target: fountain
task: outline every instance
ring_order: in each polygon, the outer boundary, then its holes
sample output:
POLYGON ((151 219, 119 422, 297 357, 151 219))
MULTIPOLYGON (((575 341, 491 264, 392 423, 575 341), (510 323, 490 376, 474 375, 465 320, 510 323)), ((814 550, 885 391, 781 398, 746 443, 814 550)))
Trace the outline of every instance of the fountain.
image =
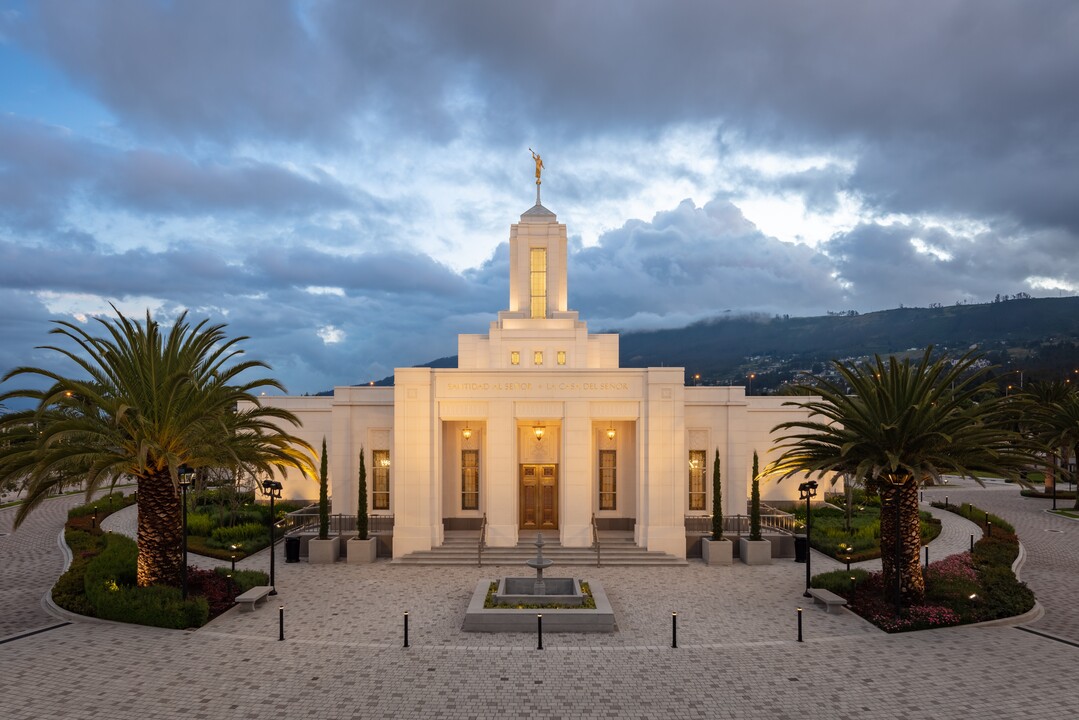
POLYGON ((501 578, 493 598, 495 604, 521 604, 547 606, 554 605, 568 605, 579 606, 583 604, 584 596, 578 580, 573 578, 549 578, 545 581, 543 575, 543 571, 553 565, 553 561, 542 556, 542 549, 545 544, 541 532, 534 543, 538 554, 524 563, 536 571, 536 578, 509 577, 501 578))
POLYGON ((498 580, 496 590, 491 594, 490 589, 493 581, 485 579, 478 582, 466 613, 462 630, 476 632, 532 632, 536 625, 536 609, 543 608, 544 628, 549 632, 611 632, 615 630, 613 610, 601 584, 594 580, 589 582, 589 589, 596 608, 583 607, 586 597, 577 578, 544 578, 543 572, 554 564, 552 560, 543 557, 543 534, 538 534, 535 543, 537 555, 525 561, 526 565, 536 571, 535 577, 504 577, 498 580), (489 593, 494 605, 502 607, 485 607, 489 593))

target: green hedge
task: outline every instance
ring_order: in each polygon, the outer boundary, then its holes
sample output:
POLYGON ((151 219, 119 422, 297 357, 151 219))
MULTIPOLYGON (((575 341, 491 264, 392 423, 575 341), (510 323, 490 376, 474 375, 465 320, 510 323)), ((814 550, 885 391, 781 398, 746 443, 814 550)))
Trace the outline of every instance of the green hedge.
POLYGON ((93 515, 95 507, 97 508, 99 520, 110 513, 136 503, 136 497, 134 493, 126 495, 120 492, 114 492, 108 495, 95 499, 87 503, 71 508, 68 512, 68 519, 93 515))
POLYGON ((183 601, 180 590, 171 587, 159 586, 136 588, 137 544, 127 537, 109 534, 105 549, 87 564, 84 579, 85 594, 97 617, 112 620, 152 626, 180 629, 200 626, 206 623, 209 615, 209 608, 205 598, 198 597, 183 601))
POLYGON ((231 527, 219 527, 213 530, 210 535, 210 539, 224 546, 235 543, 246 543, 262 536, 269 537, 267 524, 253 523, 244 523, 244 524, 231 527))

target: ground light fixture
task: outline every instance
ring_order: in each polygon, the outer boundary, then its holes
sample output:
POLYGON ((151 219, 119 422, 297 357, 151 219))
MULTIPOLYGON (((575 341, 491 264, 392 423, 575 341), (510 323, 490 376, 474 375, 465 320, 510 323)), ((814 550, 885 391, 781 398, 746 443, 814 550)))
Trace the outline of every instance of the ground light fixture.
POLYGON ((271 588, 269 595, 277 595, 275 584, 275 565, 274 561, 275 551, 275 520, 274 501, 281 498, 283 486, 281 482, 270 479, 266 479, 262 481, 261 488, 264 495, 269 498, 270 507, 269 522, 269 528, 271 541, 270 548, 270 576, 269 580, 271 588))
POLYGON ((810 532, 811 527, 810 506, 810 499, 816 496, 818 484, 816 480, 811 480, 798 485, 800 499, 806 501, 806 582, 805 586, 804 597, 810 597, 811 559, 810 532))
POLYGON ((183 551, 183 558, 181 570, 182 599, 186 601, 188 596, 188 580, 187 573, 188 559, 187 536, 187 491, 193 482, 195 474, 193 470, 184 463, 177 469, 178 481, 182 494, 182 536, 181 540, 183 551))

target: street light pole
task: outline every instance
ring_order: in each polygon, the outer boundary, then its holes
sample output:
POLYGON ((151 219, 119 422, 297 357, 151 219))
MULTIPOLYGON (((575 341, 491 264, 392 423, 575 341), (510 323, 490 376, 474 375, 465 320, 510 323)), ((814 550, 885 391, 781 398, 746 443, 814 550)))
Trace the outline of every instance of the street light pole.
POLYGON ((805 500, 806 504, 806 582, 805 586, 804 597, 811 597, 810 591, 811 579, 811 547, 810 542, 811 520, 811 514, 810 499, 816 496, 818 484, 817 481, 810 480, 799 485, 800 499, 805 500))
POLYGON ((275 481, 271 479, 267 479, 262 482, 262 492, 269 498, 270 510, 269 528, 271 541, 270 548, 270 575, 269 580, 271 588, 269 595, 277 595, 275 584, 275 520, 274 501, 282 495, 282 485, 279 481, 275 481))
POLYGON ((188 579, 187 574, 188 558, 187 535, 187 516, 188 512, 187 503, 187 491, 191 484, 194 476, 194 471, 185 464, 178 467, 179 485, 182 491, 182 537, 183 559, 181 571, 182 587, 182 599, 186 601, 188 597, 188 579))

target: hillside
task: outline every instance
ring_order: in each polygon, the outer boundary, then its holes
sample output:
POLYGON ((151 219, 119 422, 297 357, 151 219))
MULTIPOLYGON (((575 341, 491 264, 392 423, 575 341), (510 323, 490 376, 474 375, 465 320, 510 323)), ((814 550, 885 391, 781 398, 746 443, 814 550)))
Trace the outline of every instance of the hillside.
MULTIPOLYGON (((698 373, 702 384, 744 384, 749 374, 753 372, 758 392, 790 380, 800 370, 820 370, 827 360, 920 350, 931 344, 954 355, 975 347, 1005 369, 1024 370, 1032 375, 1059 376, 1079 367, 1079 297, 1058 298, 1022 298, 984 304, 923 308, 904 308, 861 314, 839 314, 813 317, 745 316, 715 319, 676 329, 621 333, 620 356, 622 367, 678 366, 686 368, 687 381, 694 382, 698 373)), ((449 357, 426 364, 432 367, 455 367, 457 358, 449 357)), ((392 376, 377 383, 392 384, 392 376)))

